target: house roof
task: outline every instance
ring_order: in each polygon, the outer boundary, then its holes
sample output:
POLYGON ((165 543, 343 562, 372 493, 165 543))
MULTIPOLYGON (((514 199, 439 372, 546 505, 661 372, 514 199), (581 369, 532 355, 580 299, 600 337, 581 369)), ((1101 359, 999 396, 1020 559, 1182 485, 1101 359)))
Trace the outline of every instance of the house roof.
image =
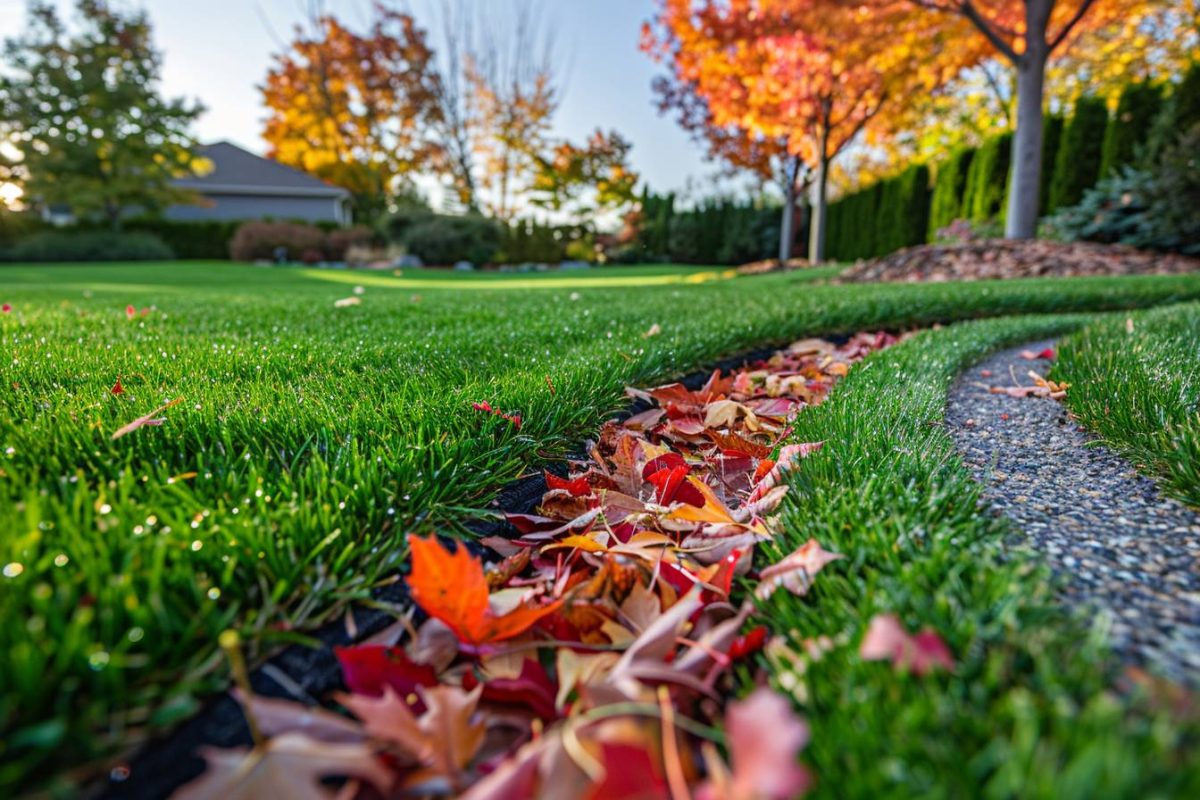
POLYGON ((198 153, 212 162, 213 170, 205 175, 174 181, 175 185, 205 193, 256 194, 277 196, 346 197, 348 192, 303 172, 250 152, 229 142, 222 141, 198 148, 198 153))

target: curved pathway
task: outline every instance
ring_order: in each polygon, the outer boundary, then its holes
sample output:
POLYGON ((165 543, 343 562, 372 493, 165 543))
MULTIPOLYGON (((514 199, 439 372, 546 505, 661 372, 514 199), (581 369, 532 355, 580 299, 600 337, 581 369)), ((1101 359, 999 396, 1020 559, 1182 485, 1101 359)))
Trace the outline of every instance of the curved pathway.
POLYGON ((985 488, 985 496, 994 511, 1010 517, 1063 580, 1065 600, 1103 612, 1112 620, 1112 642, 1128 661, 1147 666, 1173 680, 1200 685, 1200 513, 1161 495, 1152 481, 1136 473, 1131 464, 1105 448, 1088 444, 1094 440, 1069 417, 1062 403, 1043 398, 1017 398, 988 392, 988 386, 1030 385, 1029 369, 1045 375, 1050 362, 1023 360, 1018 354, 1024 350, 1040 351, 1054 342, 1037 342, 1000 353, 962 374, 950 392, 946 416, 947 427, 965 462, 985 488))

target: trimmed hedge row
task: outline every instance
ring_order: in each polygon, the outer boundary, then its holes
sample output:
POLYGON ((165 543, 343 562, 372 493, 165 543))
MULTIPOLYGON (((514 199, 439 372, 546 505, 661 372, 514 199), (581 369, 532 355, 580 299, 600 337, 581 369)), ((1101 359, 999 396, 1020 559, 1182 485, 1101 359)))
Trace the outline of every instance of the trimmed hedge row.
POLYGON ((1083 97, 1077 101, 1074 114, 1066 125, 1056 159, 1048 207, 1041 209, 1042 214, 1048 214, 1059 208, 1077 204, 1087 189, 1093 187, 1101 175, 1101 164, 1103 153, 1103 145, 1109 121, 1106 103, 1099 98, 1083 97))
MULTIPOLYGON (((641 208, 630 228, 635 230, 632 239, 617 246, 610 255, 613 261, 626 263, 643 262, 662 262, 708 264, 739 264, 776 257, 778 251, 782 210, 779 205, 722 197, 708 198, 689 209, 677 209, 675 193, 657 194, 645 190, 640 198, 641 208)), ((793 250, 798 255, 803 252, 807 220, 798 209, 793 250)))
POLYGON ((161 239, 151 234, 134 232, 47 230, 32 235, 9 247, 0 249, 0 261, 23 263, 130 261, 155 261, 172 260, 176 255, 161 239))
MULTIPOLYGON (((914 166, 898 176, 862 189, 830 204, 827 248, 831 259, 848 260, 876 257, 910 245, 935 240, 938 231, 959 218, 978 224, 1002 222, 1006 216, 1012 137, 1008 132, 986 140, 978 149, 960 149, 933 167, 932 183, 928 182, 929 172, 918 173, 914 166)), ((1091 97, 1080 98, 1070 119, 1048 113, 1044 120, 1040 197, 1040 214, 1047 217, 1062 207, 1074 206, 1098 181, 1150 156, 1183 131, 1200 121, 1200 66, 1193 66, 1168 97, 1161 86, 1141 81, 1127 85, 1119 97, 1116 113, 1110 117, 1105 101, 1091 97)))

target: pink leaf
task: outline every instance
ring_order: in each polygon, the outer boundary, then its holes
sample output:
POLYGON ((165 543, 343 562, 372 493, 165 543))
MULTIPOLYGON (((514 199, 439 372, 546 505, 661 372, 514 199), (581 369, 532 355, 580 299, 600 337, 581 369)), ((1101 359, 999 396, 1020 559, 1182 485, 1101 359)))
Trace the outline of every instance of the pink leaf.
POLYGON ((747 698, 730 704, 725 716, 726 732, 732 766, 731 779, 723 786, 713 782, 703 785, 697 795, 702 800, 738 800, 742 798, 767 798, 771 800, 784 800, 801 796, 810 788, 812 781, 809 772, 797 762, 798 753, 808 744, 810 733, 807 724, 796 716, 787 698, 767 688, 759 688, 747 698))
POLYGON ((879 614, 872 619, 860 647, 860 656, 865 660, 891 660, 896 669, 910 669, 915 675, 925 675, 939 668, 952 670, 954 666, 953 657, 941 637, 932 628, 926 628, 914 637, 910 635, 896 616, 891 614, 879 614))

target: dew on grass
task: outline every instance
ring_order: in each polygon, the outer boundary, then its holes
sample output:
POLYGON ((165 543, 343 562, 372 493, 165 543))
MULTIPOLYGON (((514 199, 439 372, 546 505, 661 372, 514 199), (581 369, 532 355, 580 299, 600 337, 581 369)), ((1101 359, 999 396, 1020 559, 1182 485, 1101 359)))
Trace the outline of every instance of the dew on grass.
POLYGON ((105 515, 112 513, 112 508, 110 504, 105 503, 100 506, 98 510, 98 514, 105 515))
POLYGON ((140 641, 144 638, 145 634, 144 630, 140 627, 134 627, 127 632, 127 637, 130 642, 136 643, 140 641))
POLYGON ((199 540, 194 540, 191 544, 191 549, 193 552, 197 552, 201 550, 203 546, 203 542, 199 540))
POLYGON ((56 567, 62 567, 69 563, 69 557, 65 554, 61 553, 54 558, 53 562, 56 567))
POLYGON ((98 651, 88 656, 88 663, 90 668, 94 671, 101 671, 110 663, 110 654, 105 651, 98 651))
POLYGON ((214 587, 207 590, 206 596, 211 600, 217 600, 221 596, 221 592, 219 588, 214 587))
POLYGON ((24 572, 24 568, 23 564, 16 562, 10 562, 3 567, 2 574, 7 578, 15 578, 19 576, 24 572))

